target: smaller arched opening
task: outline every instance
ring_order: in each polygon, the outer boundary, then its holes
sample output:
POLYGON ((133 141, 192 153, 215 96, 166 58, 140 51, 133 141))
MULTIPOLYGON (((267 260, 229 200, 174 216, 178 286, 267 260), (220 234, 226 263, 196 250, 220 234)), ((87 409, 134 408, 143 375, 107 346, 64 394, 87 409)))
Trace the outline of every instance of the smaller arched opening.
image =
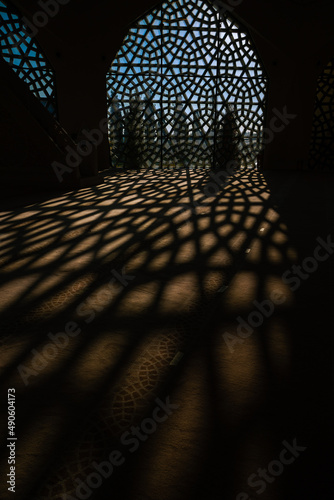
POLYGON ((224 168, 230 160, 238 168, 255 168, 262 146, 262 137, 267 89, 267 78, 249 33, 226 12, 222 13, 213 3, 205 0, 168 0, 137 20, 130 29, 107 74, 107 91, 109 122, 109 138, 111 157, 113 166, 136 168, 142 166, 149 168, 224 168))
POLYGON ((37 41, 34 37, 29 35, 29 32, 16 8, 7 0, 0 0, 0 54, 3 60, 8 64, 21 80, 25 82, 30 90, 53 116, 57 117, 56 91, 55 88, 55 77, 54 72, 37 41))
POLYGON ((310 153, 309 167, 313 170, 318 169, 328 171, 334 171, 334 56, 328 63, 319 77, 318 76, 313 120, 310 153))

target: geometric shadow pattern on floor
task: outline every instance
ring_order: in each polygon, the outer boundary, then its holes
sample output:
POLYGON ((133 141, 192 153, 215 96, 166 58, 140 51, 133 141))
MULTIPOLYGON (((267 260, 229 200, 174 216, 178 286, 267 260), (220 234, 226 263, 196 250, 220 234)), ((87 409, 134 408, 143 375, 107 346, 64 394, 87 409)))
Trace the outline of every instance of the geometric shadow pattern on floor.
MULTIPOLYGON (((206 440, 206 434, 190 430, 196 423, 196 415, 207 408, 207 403, 198 409, 192 399, 199 393, 201 379, 180 398, 181 389, 201 372, 200 364, 196 365, 193 377, 184 377, 192 352, 207 350, 218 320, 226 328, 234 322, 233 300, 235 275, 245 280, 245 296, 265 297, 270 288, 282 285, 280 276, 292 258, 294 250, 287 237, 286 229, 274 206, 279 198, 272 200, 263 175, 255 171, 236 173, 227 178, 224 186, 218 186, 206 172, 183 170, 170 172, 161 170, 156 172, 142 171, 136 173, 120 172, 107 176, 105 184, 35 202, 21 208, 8 208, 1 214, 2 242, 0 268, 3 275, 0 289, 1 315, 6 328, 2 338, 4 358, 1 383, 16 387, 22 418, 18 459, 21 471, 17 488, 25 492, 21 498, 56 500, 71 495, 75 498, 77 485, 95 471, 93 463, 104 461, 112 449, 120 449, 120 437, 133 426, 138 426, 151 415, 157 398, 164 401, 167 396, 183 410, 191 403, 185 423, 188 427, 180 438, 175 434, 182 425, 182 418, 175 427, 172 417, 148 441, 152 455, 144 451, 128 458, 129 468, 134 459, 159 467, 154 454, 166 453, 169 459, 151 479, 150 494, 138 478, 109 484, 93 492, 96 498, 138 499, 149 498, 186 498, 187 481, 178 484, 179 491, 174 490, 173 477, 179 473, 174 461, 190 463, 197 452, 200 462, 202 437, 206 440), (32 350, 43 351, 50 342, 49 332, 62 332, 69 321, 77 322, 82 332, 48 357, 48 363, 24 383, 17 370, 18 365, 33 368, 32 350), (259 277, 259 261, 262 271, 268 268, 268 280, 259 277), (159 494, 161 476, 168 486, 159 494), (167 440, 155 449, 155 440, 167 440), (133 480, 135 489, 126 494, 133 480)), ((225 373, 229 362, 221 339, 215 363, 220 374, 225 373)), ((233 379, 229 387, 227 375, 217 391, 226 398, 229 392, 233 393, 233 379)), ((234 417, 232 437, 236 443, 243 427, 234 417)), ((256 405, 251 399, 245 413, 256 416, 256 405)), ((228 415, 238 406, 237 394, 228 407, 228 415)), ((211 387, 203 391, 203 401, 211 392, 211 387)), ((215 399, 215 412, 219 411, 219 399, 215 399)), ((234 358, 230 368, 232 374, 236 363, 234 358)))

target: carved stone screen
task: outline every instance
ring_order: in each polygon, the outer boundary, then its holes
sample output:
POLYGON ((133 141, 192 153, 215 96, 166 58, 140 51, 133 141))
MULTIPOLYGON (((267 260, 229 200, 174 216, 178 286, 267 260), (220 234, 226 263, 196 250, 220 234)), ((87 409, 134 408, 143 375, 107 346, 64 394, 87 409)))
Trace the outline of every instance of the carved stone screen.
POLYGON ((218 167, 228 160, 235 160, 240 167, 255 167, 260 150, 266 97, 267 79, 249 34, 229 16, 211 3, 201 0, 171 0, 163 3, 140 19, 131 27, 107 74, 107 90, 109 121, 109 136, 112 164, 118 166, 139 167, 218 167))
POLYGON ((318 79, 313 124, 309 165, 311 169, 334 170, 334 57, 328 64, 318 79))
POLYGON ((56 115, 56 101, 54 76, 53 72, 35 38, 29 34, 29 30, 24 24, 19 14, 9 2, 0 0, 0 55, 11 67, 14 71, 28 86, 31 91, 54 116, 56 115))

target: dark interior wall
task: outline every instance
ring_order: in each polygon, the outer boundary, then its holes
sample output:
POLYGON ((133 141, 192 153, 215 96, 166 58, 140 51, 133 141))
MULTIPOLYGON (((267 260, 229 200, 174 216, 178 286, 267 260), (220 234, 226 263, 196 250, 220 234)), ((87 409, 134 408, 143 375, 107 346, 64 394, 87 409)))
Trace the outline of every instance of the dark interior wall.
MULTIPOLYGON (((1 158, 0 163, 2 184, 8 176, 13 176, 19 181, 17 177, 18 171, 22 177, 29 173, 29 169, 34 163, 38 172, 43 167, 39 163, 39 157, 49 155, 50 144, 48 144, 47 137, 43 130, 39 128, 36 122, 23 107, 22 104, 8 86, 1 79, 0 84, 1 96, 6 99, 1 99, 0 110, 1 152, 1 158), (40 154, 36 153, 40 147, 40 154), (18 115, 21 115, 18 121, 18 115), (12 133, 15 129, 15 134, 12 133)), ((45 169, 44 181, 50 172, 45 169)))
MULTIPOLYGON (((267 110, 266 127, 270 127, 276 110, 283 112, 285 107, 289 115, 296 115, 282 131, 276 133, 265 147, 263 167, 269 169, 304 168, 307 162, 317 76, 334 52, 334 35, 332 29, 332 21, 334 13, 334 2, 324 0, 312 5, 307 2, 287 0, 274 1, 262 0, 229 0, 226 4, 238 20, 248 27, 270 79, 267 110)), ((60 122, 71 136, 77 137, 83 128, 90 130, 98 127, 102 119, 106 117, 105 76, 107 70, 121 44, 130 24, 158 3, 151 0, 129 0, 120 2, 113 0, 38 0, 15 0, 15 4, 25 18, 29 20, 36 37, 56 72, 59 113, 60 122)), ((103 140, 98 149, 98 161, 100 169, 109 167, 108 137, 104 133, 103 140)), ((20 120, 18 109, 15 119, 20 120)))
POLYGON ((74 146, 73 142, 67 142, 65 134, 59 134, 60 129, 49 113, 44 107, 30 92, 24 83, 18 79, 9 66, 0 59, 0 135, 1 139, 0 148, 0 194, 9 196, 48 189, 56 190, 71 187, 78 184, 79 168, 74 168, 61 179, 61 185, 53 167, 54 161, 64 165, 66 161, 66 145, 74 146))

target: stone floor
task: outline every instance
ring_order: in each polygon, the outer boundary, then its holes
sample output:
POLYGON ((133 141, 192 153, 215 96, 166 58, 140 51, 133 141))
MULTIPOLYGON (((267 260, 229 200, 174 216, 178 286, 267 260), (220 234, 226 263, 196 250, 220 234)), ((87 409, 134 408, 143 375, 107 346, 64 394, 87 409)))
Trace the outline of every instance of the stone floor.
POLYGON ((0 217, 1 411, 2 445, 0 498, 30 499, 201 500, 326 500, 333 497, 333 285, 334 281, 331 237, 334 220, 334 177, 296 172, 244 172, 233 175, 221 187, 204 171, 156 172, 110 174, 103 185, 64 194, 3 202, 0 217), (15 388, 16 495, 7 490, 8 457, 7 396, 8 388, 15 388))

